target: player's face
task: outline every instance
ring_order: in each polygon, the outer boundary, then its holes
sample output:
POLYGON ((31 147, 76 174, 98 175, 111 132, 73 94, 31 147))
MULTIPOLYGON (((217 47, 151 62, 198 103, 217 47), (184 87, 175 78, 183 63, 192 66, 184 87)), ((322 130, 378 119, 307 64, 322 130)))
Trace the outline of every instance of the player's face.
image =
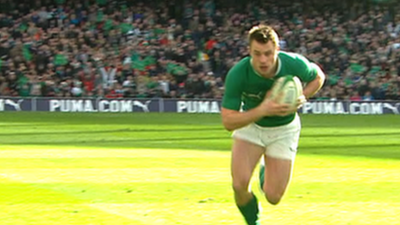
POLYGON ((252 64, 255 70, 261 75, 265 76, 269 76, 273 73, 274 73, 279 47, 274 45, 273 42, 269 41, 268 43, 260 43, 256 41, 252 41, 252 43, 250 43, 250 54, 252 58, 252 64))

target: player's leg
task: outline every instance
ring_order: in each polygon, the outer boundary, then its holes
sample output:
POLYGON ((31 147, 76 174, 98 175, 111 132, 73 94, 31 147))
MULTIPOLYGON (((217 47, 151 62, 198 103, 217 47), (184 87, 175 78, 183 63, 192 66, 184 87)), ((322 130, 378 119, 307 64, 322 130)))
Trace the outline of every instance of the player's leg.
POLYGON ((300 134, 300 121, 297 117, 292 123, 280 128, 267 132, 268 137, 274 134, 277 138, 270 143, 267 148, 264 157, 264 165, 261 166, 260 175, 263 175, 260 181, 263 191, 268 202, 274 205, 278 204, 284 195, 291 179, 294 161, 297 152, 297 148, 300 134))
POLYGON ((254 194, 251 191, 250 186, 250 182, 254 169, 259 161, 261 156, 265 152, 265 148, 260 146, 241 139, 235 138, 232 149, 232 160, 231 165, 232 181, 232 185, 236 204, 246 221, 250 225, 254 225, 258 224, 258 213, 259 215, 258 201, 254 194))
POLYGON ((267 200, 271 204, 275 205, 279 203, 283 196, 289 184, 291 178, 293 165, 293 161, 289 159, 283 159, 266 156, 264 157, 266 168, 265 166, 264 178, 263 191, 267 200))

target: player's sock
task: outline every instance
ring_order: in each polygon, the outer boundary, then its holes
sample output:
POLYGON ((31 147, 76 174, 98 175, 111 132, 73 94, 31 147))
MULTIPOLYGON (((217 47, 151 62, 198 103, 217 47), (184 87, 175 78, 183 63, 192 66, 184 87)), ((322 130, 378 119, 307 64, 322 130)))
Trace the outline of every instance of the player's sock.
POLYGON ((265 177, 265 166, 263 162, 263 160, 260 164, 259 175, 259 183, 261 192, 264 193, 264 189, 263 189, 265 177))
POLYGON ((252 193, 253 197, 246 205, 242 206, 238 206, 239 209, 241 213, 244 217, 248 225, 260 225, 259 218, 259 211, 260 213, 257 197, 253 194, 252 193))

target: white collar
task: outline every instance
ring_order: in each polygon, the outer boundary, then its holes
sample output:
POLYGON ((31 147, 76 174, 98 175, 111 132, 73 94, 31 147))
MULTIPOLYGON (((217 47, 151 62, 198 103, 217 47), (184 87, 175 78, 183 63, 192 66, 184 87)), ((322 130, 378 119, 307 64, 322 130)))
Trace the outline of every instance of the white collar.
POLYGON ((275 76, 280 72, 282 65, 281 61, 278 55, 277 59, 278 63, 278 67, 275 73, 275 76))

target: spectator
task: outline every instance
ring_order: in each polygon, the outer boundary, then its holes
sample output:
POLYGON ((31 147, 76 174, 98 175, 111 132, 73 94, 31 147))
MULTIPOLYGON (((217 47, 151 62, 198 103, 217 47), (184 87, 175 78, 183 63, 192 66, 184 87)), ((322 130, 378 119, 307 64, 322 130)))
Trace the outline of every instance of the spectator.
POLYGON ((362 96, 362 100, 366 101, 370 101, 374 100, 374 97, 372 96, 370 91, 366 91, 364 95, 362 96))
POLYGON ((60 0, 52 1, 37 0, 33 1, 23 1, 19 4, 2 4, 0 11, 0 95, 79 97, 90 96, 160 97, 189 98, 199 97, 220 98, 223 94, 223 80, 230 67, 247 54, 246 30, 254 24, 266 22, 274 26, 281 37, 281 49, 301 53, 320 65, 327 75, 327 83, 316 99, 350 99, 353 95, 352 89, 358 90, 362 97, 369 91, 374 99, 397 99, 400 82, 400 16, 394 14, 400 7, 395 5, 349 2, 335 2, 323 0, 279 2, 263 1, 255 8, 251 2, 239 1, 232 7, 229 2, 214 0, 185 2, 181 11, 175 1, 155 5, 151 2, 113 1, 101 0, 80 2, 60 0))
POLYGON ((349 100, 354 101, 361 101, 362 99, 358 92, 356 91, 352 91, 351 95, 350 96, 349 100))

